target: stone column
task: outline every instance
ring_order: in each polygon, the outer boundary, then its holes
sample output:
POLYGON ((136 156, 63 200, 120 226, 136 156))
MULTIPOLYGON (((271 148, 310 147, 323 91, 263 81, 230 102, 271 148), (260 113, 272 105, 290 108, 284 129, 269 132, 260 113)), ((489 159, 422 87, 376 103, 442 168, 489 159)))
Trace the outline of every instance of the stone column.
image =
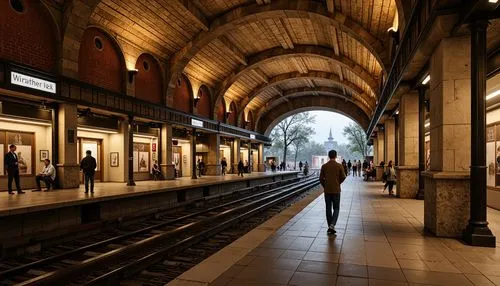
POLYGON ((240 140, 239 138, 235 138, 232 144, 231 153, 232 151, 231 156, 233 171, 234 175, 238 173, 238 164, 240 160, 240 140))
POLYGON ((384 138, 385 148, 384 152, 385 156, 384 161, 387 165, 389 161, 393 161, 393 165, 394 165, 396 157, 396 155, 395 150, 396 152, 395 143, 395 120, 392 118, 388 118, 384 123, 384 133, 385 137, 384 138))
POLYGON ((471 121, 471 85, 470 75, 471 57, 470 36, 459 37, 442 39, 431 58, 430 65, 430 139, 430 170, 424 173, 425 182, 424 225, 430 231, 440 237, 460 237, 468 222, 470 197, 469 190, 470 151, 471 121))
POLYGON ((127 161, 128 163, 127 182, 127 186, 135 186, 133 166, 133 138, 134 120, 133 116, 128 116, 128 130, 125 143, 128 147, 127 161))
POLYGON ((471 32, 471 95, 471 166, 470 203, 470 219, 466 229, 463 235, 464 240, 468 243, 475 246, 496 247, 496 238, 488 227, 487 214, 487 195, 486 180, 487 176, 486 155, 486 80, 487 58, 487 33, 488 21, 484 20, 479 20, 470 24, 471 32))
POLYGON ((220 146, 220 135, 218 134, 209 134, 208 147, 209 149, 208 156, 206 164, 206 174, 209 175, 221 175, 221 169, 219 152, 220 146))
POLYGON ((378 162, 378 140, 377 138, 373 138, 373 161, 376 166, 376 162, 378 162))
POLYGON ((252 168, 251 164, 254 162, 251 163, 252 154, 252 150, 251 141, 248 141, 248 153, 247 158, 248 156, 247 160, 248 164, 247 169, 248 173, 251 173, 252 172, 252 168))
POLYGON ((258 166, 258 171, 261 172, 265 172, 265 166, 264 161, 265 163, 264 152, 264 144, 260 143, 258 149, 259 154, 258 155, 258 161, 259 159, 258 166))
POLYGON ((379 127, 379 131, 377 133, 377 157, 378 161, 374 161, 374 166, 376 166, 376 180, 382 180, 382 175, 384 171, 384 167, 380 166, 380 162, 385 159, 385 135, 384 130, 380 130, 383 129, 379 127))
POLYGON ((425 196, 424 194, 425 192, 423 172, 425 171, 425 161, 426 157, 425 152, 425 129, 426 109, 427 111, 425 98, 426 92, 426 87, 420 87, 418 91, 419 93, 419 117, 418 130, 419 142, 418 150, 419 182, 419 188, 416 199, 420 200, 424 200, 425 196))
POLYGON ((165 175, 165 179, 170 180, 175 179, 175 172, 172 156, 173 156, 172 151, 172 125, 168 124, 162 124, 161 131, 161 148, 162 152, 161 165, 160 163, 162 173, 165 175))
POLYGON ((77 150, 77 105, 64 103, 59 105, 58 110, 58 149, 57 176, 60 188, 78 188, 80 183, 79 164, 77 150))
POLYGON ((419 186, 418 184, 419 176, 418 162, 419 158, 419 96, 417 92, 410 92, 402 96, 400 101, 399 116, 399 165, 397 168, 397 195, 402 198, 415 198, 418 192, 419 186))

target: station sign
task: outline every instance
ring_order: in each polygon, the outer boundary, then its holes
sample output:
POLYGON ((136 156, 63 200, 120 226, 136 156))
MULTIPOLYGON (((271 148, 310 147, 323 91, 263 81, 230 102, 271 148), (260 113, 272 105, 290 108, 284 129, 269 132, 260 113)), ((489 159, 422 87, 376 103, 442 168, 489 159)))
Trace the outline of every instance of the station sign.
POLYGON ((204 127, 203 125, 203 121, 195 119, 192 118, 191 121, 191 125, 197 127, 203 128, 204 127))
POLYGON ((55 94, 56 92, 56 83, 42 79, 26 75, 12 71, 11 74, 11 84, 20 86, 33 89, 39 90, 50 93, 55 94))
POLYGON ((250 139, 254 139, 257 137, 253 134, 248 135, 250 136, 250 139))

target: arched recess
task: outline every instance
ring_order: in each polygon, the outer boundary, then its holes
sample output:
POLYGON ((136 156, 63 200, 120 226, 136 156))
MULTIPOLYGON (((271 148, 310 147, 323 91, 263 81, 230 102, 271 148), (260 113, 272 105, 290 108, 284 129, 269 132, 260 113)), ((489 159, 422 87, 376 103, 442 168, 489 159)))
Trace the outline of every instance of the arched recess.
POLYGON ((0 2, 0 58, 32 67, 50 73, 57 73, 58 69, 58 48, 60 40, 58 31, 58 27, 49 11, 41 1, 18 1, 16 6, 10 3, 17 1, 4 0, 0 2))
POLYGON ((197 97, 199 98, 196 108, 196 114, 199 116, 204 117, 210 119, 211 117, 211 95, 209 89, 204 85, 203 85, 199 88, 197 97))
POLYGON ((254 123, 255 123, 254 119, 254 115, 252 110, 248 110, 246 117, 246 129, 250 130, 254 130, 254 123))
POLYGON ((273 127, 285 118, 293 114, 306 111, 317 110, 325 110, 340 113, 350 118, 359 124, 362 128, 367 129, 371 120, 356 104, 335 97, 323 96, 314 96, 316 97, 298 98, 289 100, 288 104, 284 104, 280 105, 267 112, 257 119, 256 125, 257 123, 256 131, 260 132, 269 137, 273 127))
POLYGON ((216 108, 215 113, 216 111, 215 118, 216 120, 222 123, 226 123, 226 105, 224 97, 220 98, 218 102, 216 102, 216 108))
POLYGON ((117 42, 102 29, 95 27, 89 27, 84 32, 80 47, 78 62, 79 71, 78 72, 80 80, 116 92, 124 92, 125 88, 125 62, 123 54, 117 42))
POLYGON ((236 104, 232 101, 229 106, 229 111, 230 113, 227 119, 227 124, 230 124, 234 126, 237 126, 237 119, 238 113, 237 109, 236 104))
POLYGON ((188 78, 182 73, 177 79, 175 83, 174 97, 173 99, 172 108, 186 113, 192 113, 193 102, 192 87, 190 82, 188 78))
POLYGON ((145 53, 140 55, 136 62, 135 67, 139 71, 135 77, 135 94, 136 98, 158 104, 162 104, 163 102, 162 74, 161 68, 157 60, 150 54, 145 53))

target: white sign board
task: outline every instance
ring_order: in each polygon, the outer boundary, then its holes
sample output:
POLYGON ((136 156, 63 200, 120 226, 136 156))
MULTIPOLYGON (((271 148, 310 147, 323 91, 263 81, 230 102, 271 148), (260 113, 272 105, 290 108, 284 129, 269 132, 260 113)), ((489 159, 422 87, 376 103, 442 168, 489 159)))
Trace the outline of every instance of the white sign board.
POLYGON ((29 88, 40 90, 46 92, 55 94, 56 92, 56 83, 41 79, 26 75, 15 72, 11 72, 11 84, 17 85, 29 88))
POLYGON ((250 139, 255 139, 255 135, 254 134, 250 134, 250 139))
POLYGON ((196 127, 200 127, 203 128, 203 121, 195 119, 191 119, 191 125, 196 127))

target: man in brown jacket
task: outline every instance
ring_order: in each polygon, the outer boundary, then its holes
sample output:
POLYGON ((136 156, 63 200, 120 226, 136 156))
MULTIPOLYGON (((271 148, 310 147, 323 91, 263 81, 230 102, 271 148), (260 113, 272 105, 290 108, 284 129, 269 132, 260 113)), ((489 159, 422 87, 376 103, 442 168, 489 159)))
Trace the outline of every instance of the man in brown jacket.
POLYGON ((346 177, 344 170, 342 165, 336 162, 337 152, 334 150, 330 150, 328 154, 330 160, 321 167, 320 178, 320 182, 324 189, 324 195, 326 206, 326 214, 327 222, 329 227, 327 233, 330 234, 336 234, 335 227, 339 215, 340 207, 340 196, 341 190, 340 185, 342 184, 346 177), (332 206, 333 208, 333 215, 332 212, 332 206))

